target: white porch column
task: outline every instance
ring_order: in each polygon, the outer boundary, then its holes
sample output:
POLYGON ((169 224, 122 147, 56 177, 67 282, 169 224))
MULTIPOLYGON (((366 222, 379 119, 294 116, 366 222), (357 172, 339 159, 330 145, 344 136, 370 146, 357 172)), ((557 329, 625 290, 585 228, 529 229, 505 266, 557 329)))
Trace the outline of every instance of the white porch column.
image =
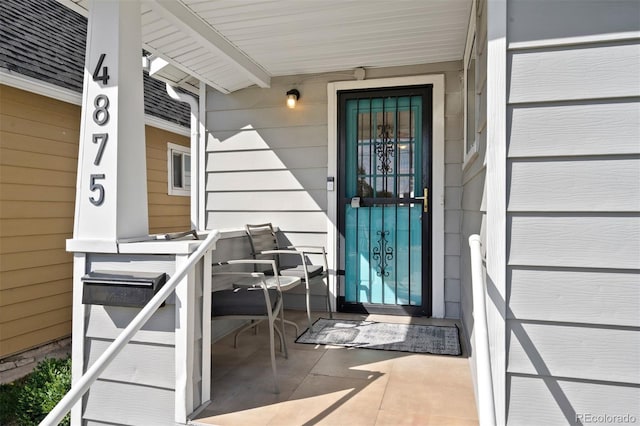
POLYGON ((139 1, 91 0, 89 6, 89 18, 85 66, 74 231, 73 240, 69 241, 68 248, 72 249, 80 244, 85 248, 87 242, 91 242, 92 251, 115 252, 117 240, 146 237, 148 233, 148 220, 143 87, 141 63, 141 37, 140 6, 139 1))

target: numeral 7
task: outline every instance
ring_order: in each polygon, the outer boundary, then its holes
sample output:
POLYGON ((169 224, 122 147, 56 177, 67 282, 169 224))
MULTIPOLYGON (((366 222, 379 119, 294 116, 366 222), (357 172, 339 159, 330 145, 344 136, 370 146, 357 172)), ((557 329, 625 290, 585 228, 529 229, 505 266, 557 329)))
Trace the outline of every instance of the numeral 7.
POLYGON ((93 137, 93 143, 99 144, 98 150, 94 161, 94 165, 99 165, 108 139, 108 134, 106 133, 97 133, 92 135, 93 137))

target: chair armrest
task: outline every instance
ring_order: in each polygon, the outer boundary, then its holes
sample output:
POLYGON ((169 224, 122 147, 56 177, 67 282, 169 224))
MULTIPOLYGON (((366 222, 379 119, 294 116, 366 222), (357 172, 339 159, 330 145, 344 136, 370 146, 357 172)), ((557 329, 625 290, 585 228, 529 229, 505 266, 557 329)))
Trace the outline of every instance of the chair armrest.
POLYGON ((310 254, 321 254, 326 255, 326 250, 324 246, 289 246, 286 248, 302 251, 305 253, 310 254))
POLYGON ((304 253, 303 251, 297 250, 281 249, 277 249, 279 250, 265 250, 260 252, 260 254, 294 254, 303 255, 304 253))
POLYGON ((267 264, 273 266, 271 267, 275 266, 275 262, 274 260, 264 259, 236 259, 232 260, 228 260, 224 262, 219 262, 218 265, 233 264, 267 264))
POLYGON ((261 272, 243 272, 230 271, 226 272, 215 272, 210 275, 215 276, 220 276, 229 275, 253 277, 258 278, 265 277, 265 274, 261 272))
POLYGON ((287 246, 290 248, 298 250, 302 250, 306 254, 321 254, 323 257, 324 264, 324 268, 328 273, 328 266, 327 255, 326 250, 324 246, 287 246))
MULTIPOLYGON (((274 273, 277 271, 275 260, 261 259, 235 259, 216 263, 220 266, 238 264, 265 264, 270 265, 274 273)), ((264 272, 249 272, 227 271, 221 272, 213 272, 212 276, 230 275, 245 276, 260 278, 259 285, 266 291, 268 287, 265 280, 265 276, 264 272)), ((278 274, 274 274, 276 278, 276 285, 278 292, 281 292, 279 276, 278 274)))

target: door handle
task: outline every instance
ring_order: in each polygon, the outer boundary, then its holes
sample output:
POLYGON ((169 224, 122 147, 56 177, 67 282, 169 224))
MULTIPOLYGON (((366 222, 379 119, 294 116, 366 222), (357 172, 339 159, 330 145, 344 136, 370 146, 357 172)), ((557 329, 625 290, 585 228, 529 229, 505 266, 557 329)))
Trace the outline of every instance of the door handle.
POLYGON ((425 187, 424 189, 423 187, 423 197, 415 197, 415 199, 419 199, 423 200, 423 211, 424 213, 428 213, 429 212, 429 208, 428 199, 429 189, 425 187))

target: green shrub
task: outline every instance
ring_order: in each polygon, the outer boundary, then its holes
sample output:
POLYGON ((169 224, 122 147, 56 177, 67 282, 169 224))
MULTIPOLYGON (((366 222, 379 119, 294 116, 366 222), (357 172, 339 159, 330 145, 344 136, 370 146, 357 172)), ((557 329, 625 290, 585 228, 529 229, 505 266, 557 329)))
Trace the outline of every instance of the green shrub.
MULTIPOLYGON (((71 358, 63 359, 46 359, 39 363, 35 370, 23 380, 7 385, 3 385, 0 395, 2 408, 0 422, 2 424, 11 424, 11 420, 21 426, 37 425, 55 406, 69 390, 71 386, 71 358)), ((59 424, 64 425, 70 425, 70 417, 68 414, 59 424)))
POLYGON ((0 425, 9 425, 15 422, 15 408, 17 404, 18 396, 21 387, 14 383, 0 385, 0 425))

